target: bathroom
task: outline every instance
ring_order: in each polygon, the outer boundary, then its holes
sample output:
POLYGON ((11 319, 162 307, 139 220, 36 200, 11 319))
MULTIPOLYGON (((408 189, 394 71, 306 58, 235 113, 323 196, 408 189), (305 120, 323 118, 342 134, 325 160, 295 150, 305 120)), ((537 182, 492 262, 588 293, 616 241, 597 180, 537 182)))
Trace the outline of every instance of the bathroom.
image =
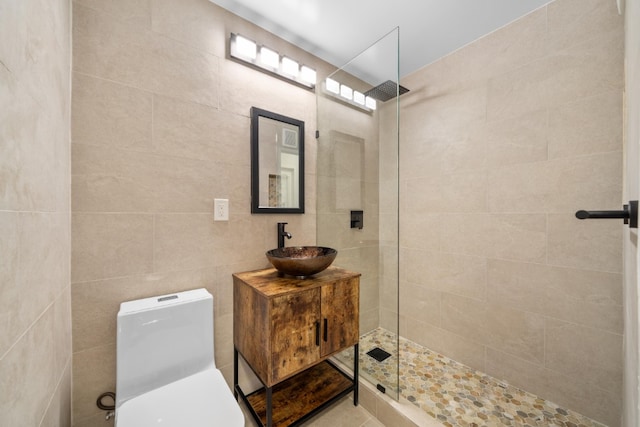
MULTIPOLYGON (((314 67, 322 77, 336 68, 206 0, 54 1, 1 1, 0 6, 0 81, 2 128, 0 151, 0 250, 1 268, 0 317, 4 326, 0 345, 0 425, 87 426, 108 425, 94 401, 103 392, 115 389, 115 316, 122 301, 201 287, 215 296, 216 361, 230 384, 233 370, 232 273, 266 267, 265 250, 275 247, 275 223, 285 221, 292 238, 286 245, 319 244, 317 201, 316 93, 227 59, 228 33, 241 33, 314 67), (250 109, 254 105, 305 121, 306 210, 304 215, 256 215, 250 213, 250 109), (213 198, 229 199, 229 222, 212 221, 213 198)), ((626 0, 626 28, 613 0, 558 0, 401 80, 411 91, 400 98, 400 261, 399 326, 401 335, 461 362, 577 410, 606 425, 636 425, 632 402, 638 400, 637 385, 627 381, 638 373, 636 287, 623 287, 623 277, 636 282, 626 245, 635 246, 635 235, 617 221, 578 221, 572 216, 576 209, 616 209, 637 194, 637 182, 624 183, 623 136, 638 144, 639 1, 626 0), (535 286, 541 276, 546 277, 544 289, 535 286), (629 81, 623 80, 626 57, 629 81), (627 113, 621 107, 626 89, 627 113)), ((383 402, 371 409, 363 393, 360 403, 387 425, 394 425, 383 402)), ((631 144, 627 154, 639 154, 631 144)), ((362 232, 369 232, 368 216, 362 232)))

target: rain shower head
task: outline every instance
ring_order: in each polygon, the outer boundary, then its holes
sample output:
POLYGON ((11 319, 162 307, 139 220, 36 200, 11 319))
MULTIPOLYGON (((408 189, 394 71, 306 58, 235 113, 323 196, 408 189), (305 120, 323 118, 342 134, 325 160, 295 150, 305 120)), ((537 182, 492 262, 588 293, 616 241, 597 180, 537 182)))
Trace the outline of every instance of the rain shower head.
POLYGON ((397 94, 402 95, 410 90, 400 85, 399 88, 396 83, 390 80, 388 80, 371 89, 364 93, 364 95, 373 98, 382 102, 385 102, 391 99, 396 97, 397 94))

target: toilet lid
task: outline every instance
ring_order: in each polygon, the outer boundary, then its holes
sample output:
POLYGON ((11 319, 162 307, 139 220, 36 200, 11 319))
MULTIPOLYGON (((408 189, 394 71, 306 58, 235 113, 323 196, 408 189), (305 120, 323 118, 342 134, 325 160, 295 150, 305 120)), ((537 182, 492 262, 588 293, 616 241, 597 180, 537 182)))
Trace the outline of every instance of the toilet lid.
POLYGON ((244 427, 244 417, 221 373, 218 369, 212 368, 177 381, 124 402, 116 412, 116 427, 212 427, 217 426, 244 427))

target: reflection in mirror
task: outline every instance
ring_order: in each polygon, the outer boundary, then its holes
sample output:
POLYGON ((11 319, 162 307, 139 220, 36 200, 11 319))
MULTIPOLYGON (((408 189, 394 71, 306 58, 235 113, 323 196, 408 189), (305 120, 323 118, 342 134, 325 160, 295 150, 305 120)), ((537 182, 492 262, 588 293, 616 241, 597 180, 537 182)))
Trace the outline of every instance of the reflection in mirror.
POLYGON ((251 107, 251 114, 252 198, 252 213, 304 213, 304 122, 254 107, 251 107))

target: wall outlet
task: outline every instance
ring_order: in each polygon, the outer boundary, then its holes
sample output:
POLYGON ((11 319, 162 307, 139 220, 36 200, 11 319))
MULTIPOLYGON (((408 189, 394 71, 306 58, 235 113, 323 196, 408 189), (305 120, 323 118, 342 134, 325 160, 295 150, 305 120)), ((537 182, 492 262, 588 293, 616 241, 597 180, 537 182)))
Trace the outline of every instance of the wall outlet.
POLYGON ((229 221, 229 199, 214 199, 214 221, 229 221))

